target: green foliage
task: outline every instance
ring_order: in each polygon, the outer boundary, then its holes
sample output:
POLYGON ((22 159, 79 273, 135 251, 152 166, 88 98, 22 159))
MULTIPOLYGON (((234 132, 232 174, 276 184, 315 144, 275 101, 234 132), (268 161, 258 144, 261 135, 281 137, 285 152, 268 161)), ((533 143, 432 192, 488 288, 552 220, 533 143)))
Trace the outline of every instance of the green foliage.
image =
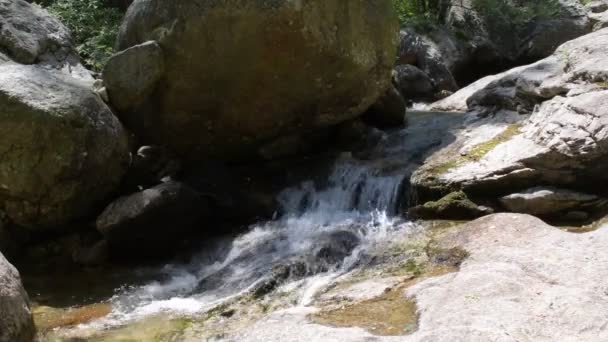
POLYGON ((87 66, 95 71, 100 71, 109 57, 113 54, 115 41, 122 19, 123 15, 118 9, 106 7, 102 0, 55 0, 53 1, 45 0, 48 10, 53 14, 59 17, 62 22, 70 29, 80 55, 87 66))
POLYGON ((442 18, 449 4, 449 0, 394 0, 394 4, 400 20, 403 25, 421 26, 423 27, 432 25, 442 21, 442 18))

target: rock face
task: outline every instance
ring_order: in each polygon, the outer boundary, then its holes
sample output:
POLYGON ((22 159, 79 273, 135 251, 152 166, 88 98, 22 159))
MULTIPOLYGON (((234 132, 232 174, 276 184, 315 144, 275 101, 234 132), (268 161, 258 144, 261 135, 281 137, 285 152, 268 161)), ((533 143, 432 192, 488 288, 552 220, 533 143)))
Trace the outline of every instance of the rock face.
POLYGON ((602 228, 598 231, 581 235, 563 232, 529 215, 499 214, 486 217, 465 225, 443 238, 444 247, 460 246, 470 253, 458 272, 425 281, 408 290, 407 294, 415 298, 421 313, 420 330, 410 337, 412 341, 511 341, 523 339, 536 340, 603 340, 608 338, 605 313, 608 303, 605 284, 602 280, 608 275, 606 267, 600 267, 608 261, 603 245, 608 242, 608 229, 602 228), (539 314, 542 318, 534 319, 539 314))
POLYGON ((23 287, 21 281, 18 271, 0 254, 0 342, 28 342, 33 341, 36 331, 30 309, 28 296, 23 287))
MULTIPOLYGON (((608 29, 604 29, 564 44, 551 56, 534 64, 514 69, 502 74, 469 97, 467 103, 470 111, 467 128, 455 133, 455 137, 427 159, 425 166, 418 170, 411 181, 421 192, 436 191, 447 193, 459 188, 469 193, 482 193, 486 196, 502 196, 542 184, 572 189, 582 189, 592 193, 598 190, 596 184, 606 181, 606 169, 603 161, 606 157, 608 106, 608 61, 605 57, 608 52, 608 29)), ((452 96, 461 98, 466 89, 452 96)))
POLYGON ((91 89, 92 77, 80 64, 67 29, 42 9, 21 0, 8 1, 2 0, 0 4, 0 50, 8 52, 8 57, 0 60, 0 154, 2 158, 0 165, 0 206, 6 213, 10 221, 25 227, 41 229, 63 225, 72 220, 91 213, 119 184, 129 161, 126 134, 121 124, 106 105, 91 89))
MULTIPOLYGON (((370 2, 341 0, 296 2, 283 0, 273 1, 227 2, 140 0, 130 6, 118 40, 118 48, 122 50, 153 40, 161 47, 164 57, 164 74, 154 93, 136 110, 120 112, 122 121, 145 140, 165 146, 190 159, 201 159, 212 156, 227 160, 255 157, 257 149, 281 137, 322 127, 331 126, 360 115, 382 95, 390 84, 390 73, 396 54, 397 21, 390 0, 370 2)), ((122 60, 111 61, 106 74, 116 73, 116 69, 128 70, 137 59, 117 57, 122 60)), ((140 92, 140 85, 134 82, 130 91, 122 94, 126 99, 140 92)), ((148 89, 147 77, 144 88, 148 89)))
POLYGON ((117 250, 126 250, 133 254, 146 254, 161 255, 176 248, 172 243, 182 238, 185 231, 192 229, 194 225, 206 210, 204 202, 197 192, 178 182, 171 181, 157 186, 119 199, 109 205, 97 220, 97 230, 103 234, 110 246, 117 250), (138 246, 137 251, 131 250, 134 243, 138 246))

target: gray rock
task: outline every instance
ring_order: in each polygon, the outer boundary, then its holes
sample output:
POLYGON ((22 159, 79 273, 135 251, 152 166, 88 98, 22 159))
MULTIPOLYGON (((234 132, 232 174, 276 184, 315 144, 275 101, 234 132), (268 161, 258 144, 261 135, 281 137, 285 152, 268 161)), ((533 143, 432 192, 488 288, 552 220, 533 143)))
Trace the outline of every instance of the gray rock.
POLYGON ((380 128, 386 128, 403 127, 406 123, 406 104, 402 96, 396 88, 391 85, 385 94, 379 98, 377 102, 365 113, 363 117, 364 121, 372 126, 380 128))
POLYGON ((464 225, 444 236, 441 241, 444 247, 459 246, 471 254, 456 272, 424 281, 407 290, 407 295, 415 297, 420 314, 420 330, 403 340, 411 341, 513 341, 520 339, 547 340, 599 341, 608 338, 608 329, 603 323, 608 301, 604 279, 608 270, 602 266, 608 259, 604 247, 608 240, 608 229, 604 228, 588 234, 571 234, 551 226, 532 216, 511 214, 498 214, 485 217, 464 225), (532 319, 537 313, 542 313, 543 319, 532 319))
POLYGON ((412 65, 397 65, 394 70, 393 81, 399 91, 404 98, 408 100, 412 100, 429 99, 433 98, 435 92, 435 88, 432 80, 425 72, 412 65))
MULTIPOLYGON (((0 0, 0 51, 5 52, 14 61, 23 64, 37 64, 53 70, 59 70, 76 78, 92 82, 93 80, 89 72, 81 65, 79 57, 73 45, 69 30, 55 17, 39 6, 30 4, 22 0, 0 0)), ((7 57, 2 57, 0 52, 0 62, 6 61, 7 57)))
POLYGON ((413 185, 420 189, 447 189, 462 188, 474 193, 479 192, 488 196, 509 194, 515 190, 533 187, 539 184, 546 184, 571 189, 590 188, 607 180, 608 174, 603 160, 607 157, 608 131, 608 88, 604 85, 608 77, 608 29, 604 29, 563 44, 552 56, 529 66, 520 67, 504 73, 467 99, 469 109, 473 110, 468 116, 467 128, 455 133, 456 137, 452 143, 427 158, 426 165, 417 171, 412 178, 413 185), (521 115, 514 111, 523 109, 531 115, 521 115))
POLYGON ((24 64, 32 64, 36 62, 40 56, 53 50, 63 48, 69 51, 71 48, 71 39, 69 31, 60 21, 38 6, 31 5, 25 1, 21 0, 0 0, 0 11, 1 15, 0 45, 16 62, 24 64))
MULTIPOLYGON (((411 29, 403 29, 400 33, 400 39, 397 63, 399 65, 412 65, 423 71, 432 82, 432 84, 437 91, 444 90, 455 91, 459 88, 450 69, 450 62, 445 59, 448 54, 443 51, 441 46, 431 37, 419 33, 415 30, 411 29)), ((428 86, 421 81, 415 86, 424 86, 423 89, 418 90, 418 93, 426 93, 428 86)), ((444 37, 445 32, 441 31, 437 36, 444 37)), ((415 89, 407 88, 407 91, 415 91, 415 89)), ((419 80, 422 75, 416 72, 419 80)), ((407 92, 404 92, 404 97, 408 98, 407 92)), ((397 82, 397 86, 401 87, 400 82, 397 82)), ((441 38, 437 41, 443 41, 441 38)))
POLYGON ((8 63, 0 65, 0 154, 2 158, 0 165, 0 202, 9 218, 19 225, 36 229, 43 229, 59 226, 89 214, 117 188, 128 166, 129 158, 126 133, 121 124, 111 111, 87 85, 67 76, 36 66, 8 63))
POLYGON ((206 204, 197 192, 178 182, 171 181, 127 196, 121 197, 109 205, 97 219, 96 224, 97 230, 102 233, 112 249, 116 251, 139 255, 145 255, 151 253, 157 256, 177 249, 175 242, 183 238, 183 233, 193 229, 198 220, 207 212, 206 204), (138 246, 137 251, 131 249, 134 243, 138 246))
POLYGON ((467 102, 469 98, 480 90, 485 88, 492 82, 501 77, 502 73, 498 75, 492 75, 484 77, 452 94, 445 98, 435 102, 429 105, 428 109, 432 111, 449 112, 465 112, 469 110, 467 102))
POLYGON ((36 331, 30 309, 28 296, 21 282, 19 272, 0 254, 0 342, 29 342, 34 340, 36 331))
POLYGON ((164 58, 163 88, 132 113, 120 112, 122 121, 139 136, 153 144, 166 146, 185 159, 202 160, 212 157, 223 160, 240 160, 256 157, 260 146, 269 144, 276 139, 333 126, 363 114, 388 88, 396 51, 398 24, 391 0, 371 2, 354 2, 347 0, 316 0, 303 3, 285 0, 244 2, 137 0, 129 8, 118 38, 118 49, 123 50, 154 39, 162 47, 164 58))
POLYGON ((594 0, 585 4, 585 8, 592 13, 601 13, 607 11, 608 11, 608 1, 604 0, 594 0))
POLYGON ((500 201, 509 211, 540 216, 546 216, 555 215, 579 209, 592 209, 602 202, 598 196, 594 195, 586 194, 574 191, 552 187, 536 187, 521 192, 502 197, 500 201))
POLYGON ((135 109, 142 105, 154 91, 165 70, 163 53, 161 48, 155 41, 151 41, 138 45, 134 46, 116 54, 110 58, 104 68, 102 76, 111 102, 118 111, 125 112, 135 109))
POLYGON ((558 46, 568 41, 584 35, 592 31, 592 27, 586 10, 578 0, 558 0, 559 12, 553 17, 537 20, 533 28, 526 37, 519 42, 519 60, 535 60, 546 57, 552 54, 558 46))
POLYGON ((606 11, 598 13, 590 13, 589 16, 593 24, 593 30, 595 31, 608 27, 608 10, 606 10, 606 11))

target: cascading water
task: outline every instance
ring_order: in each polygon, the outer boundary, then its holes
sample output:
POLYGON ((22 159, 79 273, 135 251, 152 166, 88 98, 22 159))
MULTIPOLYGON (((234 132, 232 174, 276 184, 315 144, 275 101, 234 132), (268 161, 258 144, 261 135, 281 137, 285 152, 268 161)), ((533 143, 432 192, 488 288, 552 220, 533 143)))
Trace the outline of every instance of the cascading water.
POLYGON ((232 240, 215 241, 213 247, 202 252, 187 265, 167 265, 161 270, 165 280, 150 283, 139 287, 124 289, 111 299, 112 314, 92 324, 107 326, 118 324, 162 312, 172 312, 182 314, 191 314, 203 312, 240 295, 264 289, 267 284, 274 284, 278 269, 282 270, 281 279, 286 284, 296 281, 300 282, 300 305, 307 305, 315 292, 336 277, 362 265, 376 246, 392 239, 397 234, 402 234, 404 227, 413 227, 392 217, 397 212, 401 184, 406 174, 392 167, 388 173, 385 162, 356 160, 349 154, 345 154, 335 162, 332 172, 323 183, 309 181, 283 191, 279 196, 283 214, 278 219, 252 226, 249 231, 232 240))
POLYGON ((248 290, 271 273, 274 266, 288 260, 305 259, 306 274, 313 274, 317 263, 325 263, 320 269, 326 272, 345 272, 358 262, 360 256, 373 246, 376 240, 385 238, 393 227, 390 215, 396 211, 399 190, 403 175, 385 176, 379 170, 359 161, 346 157, 337 162, 325 186, 321 189, 311 181, 305 182, 298 187, 288 189, 280 194, 279 199, 285 214, 277 220, 255 225, 246 233, 232 241, 220 242, 216 250, 227 250, 221 261, 208 262, 210 253, 201 254, 188 265, 168 265, 163 270, 169 279, 163 282, 156 282, 137 288, 124 291, 113 299, 114 317, 139 316, 166 310, 197 312, 213 306, 222 301, 248 290), (309 255, 321 245, 331 254, 329 260, 316 260, 316 255, 309 255), (350 249, 334 251, 334 244, 353 243, 350 249), (348 236, 335 236, 336 232, 347 232, 353 234, 348 236))

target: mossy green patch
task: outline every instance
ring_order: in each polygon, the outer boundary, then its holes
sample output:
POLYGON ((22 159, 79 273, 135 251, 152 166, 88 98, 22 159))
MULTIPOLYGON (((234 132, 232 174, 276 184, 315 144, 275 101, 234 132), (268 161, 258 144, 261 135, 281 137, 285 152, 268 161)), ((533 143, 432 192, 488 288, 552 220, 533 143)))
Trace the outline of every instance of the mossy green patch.
POLYGON ((408 215, 410 218, 421 219, 444 219, 463 220, 472 219, 492 213, 492 209, 479 206, 470 200, 463 191, 456 191, 447 195, 436 201, 431 201, 418 206, 413 207, 408 210, 408 215))
POLYGON ((470 162, 476 162, 480 160, 491 151, 499 145, 508 141, 513 137, 521 133, 521 124, 511 124, 504 130, 493 138, 485 142, 478 144, 473 147, 464 155, 430 167, 428 171, 431 175, 438 176, 443 174, 452 169, 470 162))
POLYGON ((397 336, 409 334, 416 330, 418 323, 417 307, 415 301, 404 296, 402 286, 396 288, 387 290, 384 294, 372 299, 326 311, 310 316, 310 319, 315 323, 338 327, 360 327, 365 329, 374 335, 387 336, 397 336))

